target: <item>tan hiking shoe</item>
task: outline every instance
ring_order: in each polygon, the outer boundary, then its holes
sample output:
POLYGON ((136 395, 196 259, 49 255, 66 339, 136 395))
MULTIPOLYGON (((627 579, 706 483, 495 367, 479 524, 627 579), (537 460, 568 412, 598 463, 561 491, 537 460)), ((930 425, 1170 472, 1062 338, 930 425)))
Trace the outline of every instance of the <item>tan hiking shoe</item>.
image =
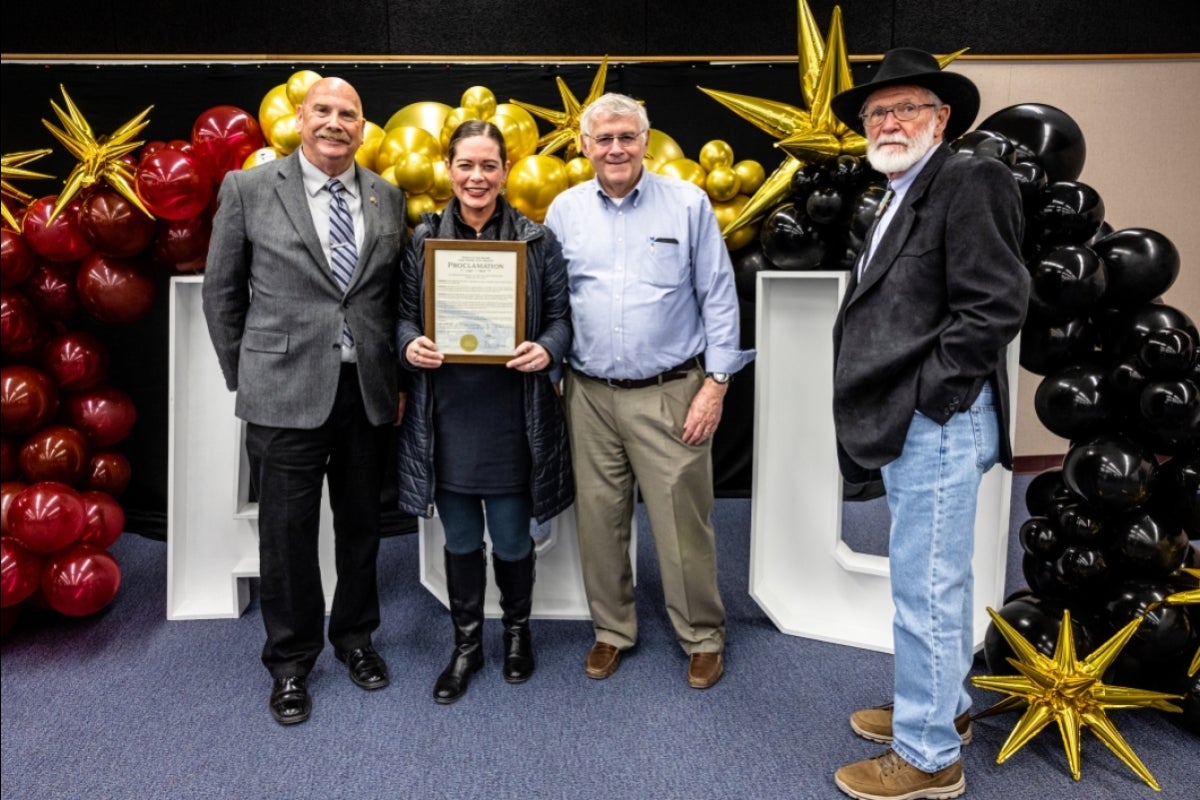
POLYGON ((880 755, 870 759, 853 763, 839 769, 835 775, 835 783, 844 793, 859 800, 947 800, 958 797, 964 793, 966 784, 960 760, 934 773, 926 773, 908 763, 893 750, 889 749, 880 755))
MULTIPOLYGON (((852 730, 861 737, 871 741, 887 744, 893 742, 892 719, 893 707, 891 703, 873 708, 858 710, 851 715, 850 722, 852 730)), ((954 724, 964 745, 972 740, 972 730, 969 711, 955 717, 954 724)))

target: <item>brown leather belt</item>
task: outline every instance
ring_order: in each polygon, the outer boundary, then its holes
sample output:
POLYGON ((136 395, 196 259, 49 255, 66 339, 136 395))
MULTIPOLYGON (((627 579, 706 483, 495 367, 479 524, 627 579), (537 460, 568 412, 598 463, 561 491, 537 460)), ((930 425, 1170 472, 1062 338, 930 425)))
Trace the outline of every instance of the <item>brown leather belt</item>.
POLYGON ((612 379, 593 376, 578 370, 572 370, 578 375, 593 381, 607 385, 611 388, 634 389, 660 385, 667 382, 685 378, 693 368, 703 368, 703 362, 700 355, 689 359, 684 363, 651 377, 642 379, 612 379))

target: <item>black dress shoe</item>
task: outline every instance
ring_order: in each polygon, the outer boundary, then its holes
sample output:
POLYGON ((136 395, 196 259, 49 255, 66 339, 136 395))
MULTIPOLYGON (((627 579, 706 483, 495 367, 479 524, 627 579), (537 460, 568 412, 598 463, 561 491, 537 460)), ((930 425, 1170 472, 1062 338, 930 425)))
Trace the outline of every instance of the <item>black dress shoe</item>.
POLYGON ((274 719, 281 725, 288 725, 301 723, 307 720, 311 714, 312 704, 304 676, 291 676, 283 678, 275 678, 269 703, 269 708, 274 719))
POLYGON ((351 680, 358 686, 367 690, 374 690, 383 688, 389 685, 389 675, 387 665, 383 659, 375 650, 372 645, 368 645, 345 652, 335 650, 335 657, 340 661, 347 664, 351 680))

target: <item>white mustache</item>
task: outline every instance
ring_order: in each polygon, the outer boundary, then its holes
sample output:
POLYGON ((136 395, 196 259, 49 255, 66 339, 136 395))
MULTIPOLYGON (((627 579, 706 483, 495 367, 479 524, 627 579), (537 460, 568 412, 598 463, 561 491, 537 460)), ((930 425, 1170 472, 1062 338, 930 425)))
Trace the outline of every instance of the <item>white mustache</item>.
POLYGON ((350 137, 342 131, 335 131, 324 130, 317 132, 316 138, 326 139, 348 144, 350 141, 350 137))

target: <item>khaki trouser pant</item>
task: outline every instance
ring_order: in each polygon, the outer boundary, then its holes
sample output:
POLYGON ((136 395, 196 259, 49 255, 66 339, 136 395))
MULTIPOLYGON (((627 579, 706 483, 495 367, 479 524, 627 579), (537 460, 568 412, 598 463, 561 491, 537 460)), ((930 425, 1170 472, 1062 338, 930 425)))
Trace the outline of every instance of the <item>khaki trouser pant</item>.
POLYGON ((688 408, 705 377, 695 368, 687 378, 639 389, 614 388, 568 371, 565 389, 576 489, 575 505, 584 584, 597 640, 627 650, 637 642, 635 595, 629 550, 635 486, 640 489, 652 527, 668 614, 684 653, 723 651, 725 616, 717 585, 715 538, 710 516, 713 502, 711 440, 694 447, 682 442, 681 435, 688 408))

